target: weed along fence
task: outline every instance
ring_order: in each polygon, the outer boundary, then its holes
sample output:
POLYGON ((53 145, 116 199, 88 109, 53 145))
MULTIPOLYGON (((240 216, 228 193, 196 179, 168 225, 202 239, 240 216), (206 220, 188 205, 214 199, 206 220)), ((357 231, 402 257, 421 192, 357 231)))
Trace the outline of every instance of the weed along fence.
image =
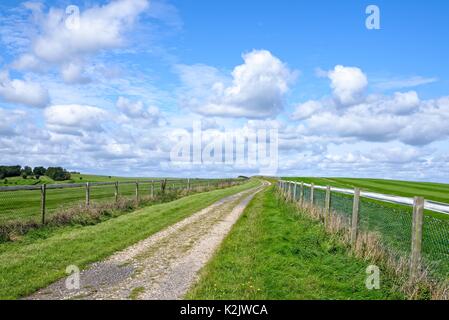
MULTIPOLYGON (((427 203, 423 197, 416 197, 401 204, 385 201, 381 194, 376 198, 375 194, 362 192, 357 188, 351 191, 299 182, 286 181, 280 180, 278 184, 278 188, 287 200, 296 202, 300 207, 315 209, 319 219, 326 224, 338 217, 352 246, 356 246, 358 237, 368 233, 375 235, 383 247, 396 259, 402 260, 406 267, 412 281, 425 274, 431 278, 445 281, 449 279, 449 220, 436 218, 431 212, 427 211, 427 203)), ((440 204, 441 208, 445 208, 444 204, 440 204)))
POLYGON ((150 200, 162 196, 183 192, 183 194, 232 186, 243 182, 243 179, 164 179, 160 180, 113 182, 92 182, 72 184, 58 184, 0 187, 0 226, 7 223, 25 221, 33 221, 44 224, 52 214, 67 208, 81 205, 86 207, 102 203, 112 203, 124 200, 134 200, 138 205, 141 200, 150 200))

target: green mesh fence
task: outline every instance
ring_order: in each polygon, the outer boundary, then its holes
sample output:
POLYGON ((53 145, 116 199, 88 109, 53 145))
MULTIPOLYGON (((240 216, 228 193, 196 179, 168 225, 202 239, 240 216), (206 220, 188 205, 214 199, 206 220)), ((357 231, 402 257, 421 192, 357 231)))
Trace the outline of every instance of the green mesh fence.
MULTIPOLYGON (((385 246, 396 256, 409 257, 411 250, 413 208, 402 205, 397 205, 389 203, 361 197, 359 205, 359 230, 373 232, 377 234, 385 246)), ((437 219, 427 212, 424 214, 423 227, 422 256, 426 267, 433 276, 438 278, 449 279, 449 220, 437 219)), ((353 208, 353 195, 341 193, 331 192, 330 203, 332 211, 344 217, 350 226, 353 208)), ((314 205, 321 207, 325 207, 326 190, 314 188, 314 205)), ((310 198, 311 188, 304 185, 304 199, 305 203, 310 203, 310 198)), ((298 186, 298 196, 300 189, 298 186)))
POLYGON ((325 203, 326 191, 321 189, 314 188, 314 205, 319 207, 324 208, 325 207, 325 203))
POLYGON ((311 192, 311 188, 309 186, 305 186, 304 184, 304 202, 306 203, 310 203, 311 192))
POLYGON ((0 192, 0 224, 3 224, 9 221, 13 221, 22 219, 33 220, 39 220, 40 215, 41 199, 41 190, 24 190, 22 191, 16 191, 0 192))
MULTIPOLYGON (((85 202, 86 196, 86 189, 83 185, 83 187, 68 188, 60 189, 53 189, 47 188, 46 193, 46 214, 45 214, 47 218, 55 213, 60 210, 66 209, 73 206, 78 205, 85 202)), ((40 211, 39 209, 36 216, 40 219, 40 211)), ((22 218, 22 214, 20 217, 22 218)), ((40 191, 39 194, 40 197, 40 191)))
POLYGON ((94 204, 97 203, 103 203, 115 201, 115 185, 94 185, 90 186, 90 203, 94 204))
POLYGON ((425 214, 423 224, 423 241, 422 245, 423 257, 425 263, 430 266, 430 271, 436 275, 440 275, 446 279, 449 279, 449 221, 438 219, 425 214))
POLYGON ((330 201, 331 209, 341 215, 350 220, 351 216, 352 216, 353 202, 353 197, 352 195, 342 194, 344 193, 331 192, 330 201))
POLYGON ((412 212, 412 208, 403 207, 399 208, 392 206, 383 204, 369 199, 361 198, 360 202, 359 223, 359 228, 362 230, 366 230, 375 232, 379 234, 383 242, 389 247, 397 252, 407 256, 409 255, 411 250, 412 212))

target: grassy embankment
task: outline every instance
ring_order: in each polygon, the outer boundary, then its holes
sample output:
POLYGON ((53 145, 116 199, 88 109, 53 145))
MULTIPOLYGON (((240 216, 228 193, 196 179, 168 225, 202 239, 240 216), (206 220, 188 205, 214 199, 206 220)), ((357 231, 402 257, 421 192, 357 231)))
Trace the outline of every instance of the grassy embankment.
POLYGON ((402 299, 403 295, 391 289, 391 283, 387 277, 381 277, 381 290, 368 290, 365 286, 366 275, 365 270, 369 263, 348 255, 348 249, 326 233, 322 225, 304 216, 300 216, 293 206, 278 201, 273 186, 255 197, 213 258, 202 271, 200 281, 185 297, 192 299, 402 299))
POLYGON ((193 195, 172 202, 149 207, 91 226, 69 226, 51 230, 37 230, 29 233, 19 240, 15 242, 0 244, 0 299, 13 299, 25 296, 49 284, 65 275, 65 268, 69 265, 76 265, 81 268, 93 262, 98 261, 110 255, 116 251, 123 249, 204 208, 224 197, 255 186, 261 182, 252 180, 242 185, 193 195))

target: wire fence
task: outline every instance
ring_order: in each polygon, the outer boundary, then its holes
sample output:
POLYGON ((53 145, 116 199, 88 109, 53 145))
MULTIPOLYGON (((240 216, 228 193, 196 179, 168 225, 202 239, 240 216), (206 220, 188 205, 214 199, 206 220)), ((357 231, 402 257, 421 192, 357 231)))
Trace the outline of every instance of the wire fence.
POLYGON ((44 224, 53 215, 65 209, 81 205, 86 206, 105 203, 113 203, 125 199, 133 199, 138 202, 142 199, 154 198, 164 193, 176 193, 182 191, 186 193, 204 191, 230 186, 242 183, 243 179, 164 179, 160 180, 113 182, 94 182, 79 184, 60 184, 4 187, 0 187, 0 226, 10 223, 25 221, 33 221, 44 224))
POLYGON ((361 193, 356 189, 352 195, 335 191, 328 187, 328 192, 324 186, 317 186, 296 182, 279 181, 278 186, 288 199, 305 204, 312 204, 323 212, 328 209, 330 214, 338 215, 345 223, 350 232, 354 231, 355 233, 370 232, 377 235, 385 247, 399 257, 405 258, 409 262, 411 275, 414 268, 421 268, 425 267, 432 277, 445 280, 449 280, 449 220, 434 217, 431 212, 424 212, 424 206, 417 206, 418 201, 423 204, 425 199, 415 198, 415 206, 400 205, 364 197, 354 196, 361 193), (329 191, 329 204, 326 204, 326 195, 329 191))

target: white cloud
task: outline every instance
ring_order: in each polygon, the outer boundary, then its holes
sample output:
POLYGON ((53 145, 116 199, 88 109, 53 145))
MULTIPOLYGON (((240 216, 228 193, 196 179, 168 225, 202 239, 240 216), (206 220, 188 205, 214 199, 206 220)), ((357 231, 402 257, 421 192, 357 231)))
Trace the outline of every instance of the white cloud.
POLYGON ((398 79, 386 80, 377 82, 374 86, 382 90, 397 89, 399 89, 415 87, 427 84, 430 84, 438 81, 438 79, 433 77, 429 78, 420 76, 414 76, 414 77, 398 79))
POLYGON ((255 50, 243 55, 244 64, 235 67, 232 73, 232 79, 225 82, 215 69, 205 66, 200 66, 199 68, 185 67, 178 69, 187 88, 184 99, 189 107, 199 114, 210 116, 235 117, 262 118, 276 116, 283 109, 284 101, 284 96, 293 80, 295 75, 283 62, 266 50, 255 50), (192 87, 195 94, 199 88, 203 90, 199 97, 189 92, 192 87), (202 77, 205 73, 209 81, 205 81, 202 77))
POLYGON ((43 62, 42 62, 33 55, 31 54, 22 54, 19 58, 12 63, 12 67, 17 70, 24 71, 29 70, 38 72, 44 69, 43 62))
POLYGON ((337 65, 334 69, 328 72, 328 76, 331 81, 331 87, 332 87, 334 96, 340 104, 345 105, 351 105, 361 101, 363 97, 364 92, 368 84, 368 81, 366 76, 361 69, 354 67, 346 67, 341 65, 337 65))
POLYGON ((65 82, 69 84, 84 84, 90 82, 91 80, 89 77, 84 74, 84 70, 82 64, 73 62, 71 62, 62 66, 61 71, 62 76, 64 81, 65 82))
POLYGON ((306 102, 298 105, 297 105, 291 117, 294 120, 303 120, 309 118, 314 114, 323 109, 323 104, 319 101, 310 100, 306 102))
POLYGON ((393 99, 389 104, 391 105, 391 111, 397 114, 407 114, 411 112, 416 111, 419 106, 420 102, 418 95, 415 91, 410 91, 405 93, 397 92, 395 93, 393 99))
MULTIPOLYGON (((45 12, 42 4, 38 2, 27 2, 20 8, 15 9, 21 14, 12 15, 10 21, 6 21, 3 27, 5 34, 20 28, 17 36, 7 35, 1 38, 11 49, 19 54, 16 60, 12 62, 11 67, 20 71, 29 71, 40 73, 54 67, 59 68, 64 81, 69 84, 81 84, 91 81, 85 74, 86 63, 80 63, 94 55, 105 51, 124 47, 131 38, 126 36, 136 22, 140 15, 149 8, 149 0, 114 0, 102 5, 95 5, 81 12, 79 16, 79 23, 72 24, 74 15, 66 13, 65 8, 59 8, 51 7, 48 12, 45 12)), ((168 10, 163 8, 157 12, 161 14, 168 10)))
POLYGON ((38 108, 42 108, 48 105, 50 98, 47 90, 37 83, 25 80, 15 79, 10 79, 8 72, 0 72, 0 95, 6 102, 16 103, 24 105, 38 108))
POLYGON ((97 107, 81 105, 53 105, 44 110, 44 114, 48 128, 52 131, 64 134, 72 134, 74 135, 79 134, 80 130, 95 131, 99 131, 103 130, 103 125, 108 118, 108 113, 104 110, 97 107))
POLYGON ((117 108, 124 114, 129 118, 133 119, 133 120, 137 119, 146 120, 153 124, 158 124, 162 117, 160 110, 156 107, 153 106, 145 107, 142 101, 133 102, 128 99, 123 97, 119 97, 116 104, 117 108))
POLYGON ((53 62, 65 62, 70 59, 82 55, 94 53, 104 49, 116 48, 124 44, 123 33, 149 5, 148 0, 116 0, 102 6, 91 7, 80 14, 79 25, 74 27, 68 28, 66 25, 66 15, 65 11, 52 8, 43 22, 42 29, 42 33, 34 40, 33 50, 36 56, 44 61, 53 62))

